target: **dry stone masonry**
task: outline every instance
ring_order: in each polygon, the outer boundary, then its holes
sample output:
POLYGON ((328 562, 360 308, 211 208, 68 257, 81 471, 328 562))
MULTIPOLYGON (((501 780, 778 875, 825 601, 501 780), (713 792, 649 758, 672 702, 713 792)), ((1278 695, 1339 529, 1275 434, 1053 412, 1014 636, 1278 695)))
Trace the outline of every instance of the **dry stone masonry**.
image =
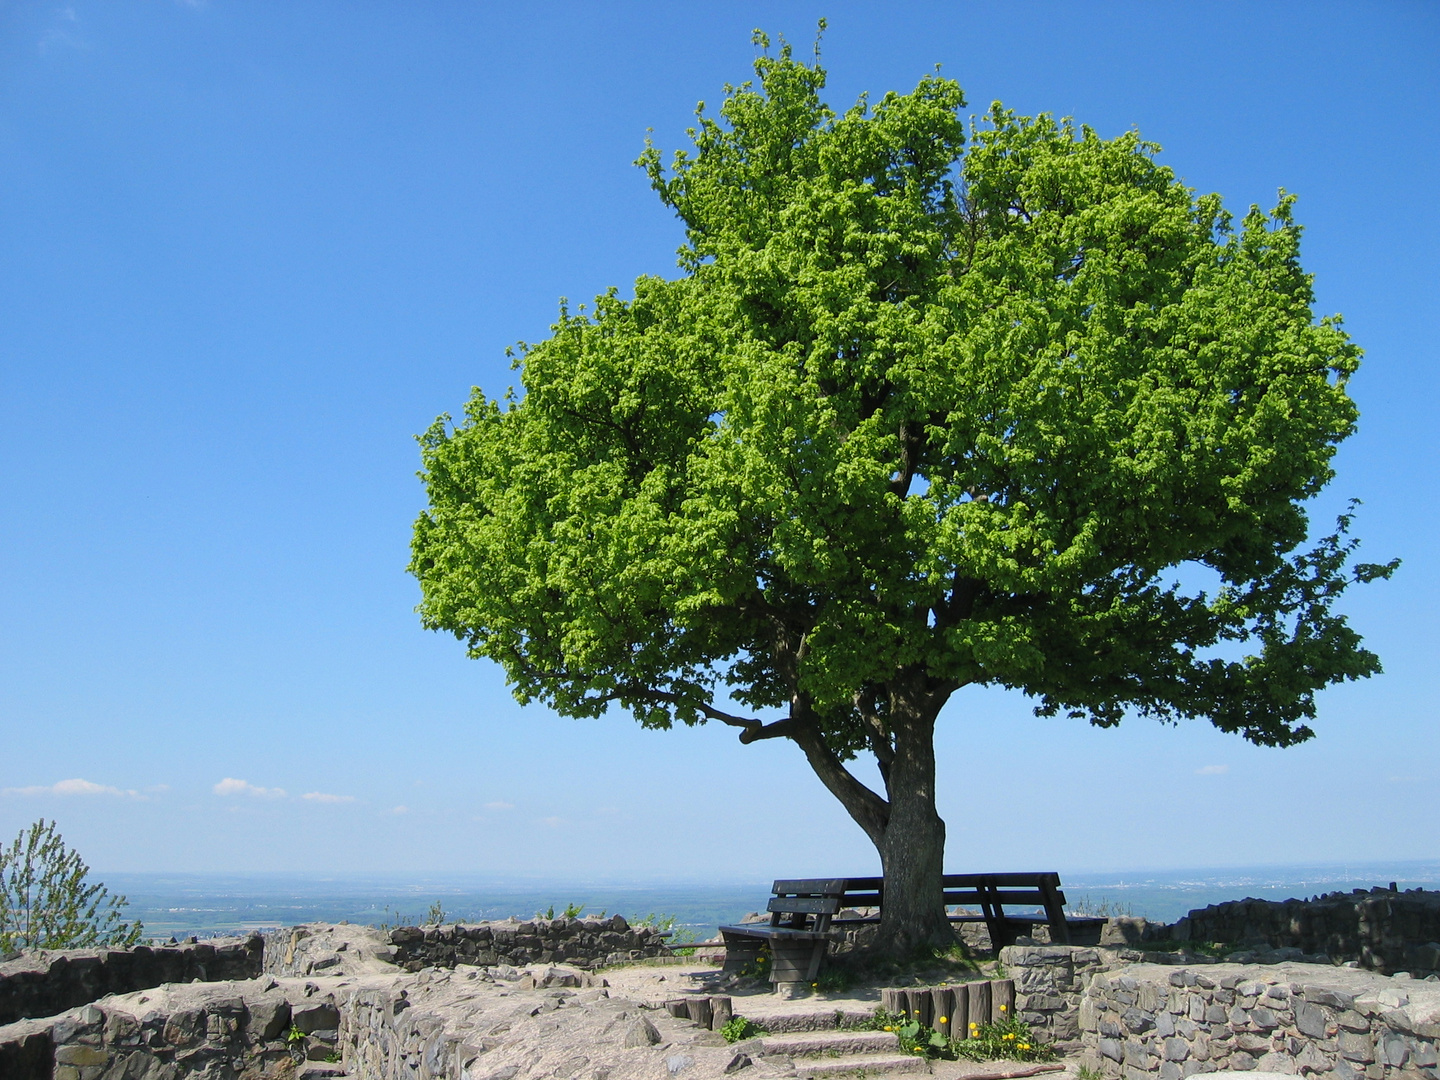
POLYGON ((1197 1073, 1256 1070, 1321 1077, 1325 1080, 1418 1080, 1437 1077, 1436 1039, 1440 1036, 1440 983, 1385 978, 1370 972, 1312 965, 1214 965, 1198 969, 1141 964, 1094 976, 1083 997, 1078 1018, 1089 1066, 1123 1080, 1177 1080, 1197 1073))
POLYGON ((0 1025, 27 1018, 51 1016, 110 994, 120 994, 156 987, 165 983, 242 980, 261 973, 263 942, 259 934, 241 938, 231 938, 156 947, 140 946, 127 950, 94 949, 26 952, 0 964, 0 1025))
POLYGON ((1379 888, 1339 892, 1306 900, 1294 899, 1281 902, 1249 899, 1221 904, 1193 911, 1172 928, 1172 939, 1251 947, 1259 960, 1261 951, 1293 949, 1334 961, 1356 961, 1366 968, 1387 974, 1403 971, 1419 977, 1440 970, 1440 892, 1417 889, 1402 891, 1379 888))
POLYGON ((414 972, 428 966, 453 968, 457 963, 474 965, 560 963, 589 968, 668 955, 664 935, 648 926, 631 926, 622 916, 616 915, 604 920, 569 918, 547 920, 491 922, 469 925, 400 928, 390 933, 389 942, 395 947, 394 962, 414 972))

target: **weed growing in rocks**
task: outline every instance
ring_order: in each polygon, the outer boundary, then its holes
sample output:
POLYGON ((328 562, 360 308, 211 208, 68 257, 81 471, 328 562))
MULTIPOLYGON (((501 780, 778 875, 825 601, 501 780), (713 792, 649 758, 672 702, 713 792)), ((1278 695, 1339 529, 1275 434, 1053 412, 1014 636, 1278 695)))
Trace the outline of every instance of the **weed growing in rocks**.
POLYGON ((970 1038, 962 1040, 952 1040, 953 1049, 958 1056, 975 1061, 1002 1059, 1025 1061, 1043 1061, 1054 1060, 1055 1048, 1038 1040, 1028 1025, 1011 1016, 993 1023, 971 1023, 970 1038))
POLYGON ((736 1014, 720 1028, 720 1033, 729 1044, 768 1034, 768 1030, 748 1018, 736 1014))

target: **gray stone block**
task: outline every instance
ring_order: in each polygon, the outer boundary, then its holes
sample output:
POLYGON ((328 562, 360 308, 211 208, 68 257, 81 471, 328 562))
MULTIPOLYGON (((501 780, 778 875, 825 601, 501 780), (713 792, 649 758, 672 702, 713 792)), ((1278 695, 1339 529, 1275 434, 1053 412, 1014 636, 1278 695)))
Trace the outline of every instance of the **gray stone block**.
POLYGON ((1125 1041, 1124 1048, 1124 1060, 1126 1065, 1147 1070, 1151 1068, 1150 1060, 1151 1056, 1150 1048, 1145 1043, 1132 1038, 1125 1041))
POLYGON ((1257 1062, 1257 1070, 1263 1072, 1287 1074, 1295 1074, 1298 1070, 1294 1060, 1288 1055, 1272 1051, 1260 1057, 1257 1062))
POLYGON ((1326 1016, 1320 1007, 1307 1001, 1296 1002, 1294 1013, 1296 1026, 1301 1034, 1314 1038, 1323 1038, 1326 1034, 1326 1016))
POLYGON ((1155 1021, 1153 1016, 1137 1008, 1129 1008, 1122 1014, 1121 1019, 1124 1026, 1130 1034, 1138 1035, 1155 1027, 1155 1021))
POLYGON ((1352 1062, 1368 1064, 1374 1061, 1374 1049, 1372 1040, 1368 1034, 1349 1031, 1341 1031, 1338 1041, 1339 1051, 1342 1057, 1352 1062))
POLYGON ((1356 1010, 1347 1010, 1338 1014, 1335 1021, 1342 1030, 1352 1032, 1367 1032, 1371 1029, 1369 1020, 1356 1010))

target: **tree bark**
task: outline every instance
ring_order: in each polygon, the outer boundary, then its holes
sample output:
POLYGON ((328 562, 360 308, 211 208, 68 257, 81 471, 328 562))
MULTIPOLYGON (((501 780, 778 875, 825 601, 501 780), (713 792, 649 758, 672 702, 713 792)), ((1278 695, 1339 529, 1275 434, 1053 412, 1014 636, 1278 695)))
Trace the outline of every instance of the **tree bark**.
POLYGON ((891 720, 895 738, 895 756, 890 765, 887 785, 890 811, 883 836, 877 844, 885 880, 881 919, 875 949, 898 954, 908 954, 920 947, 951 944, 956 938, 944 911, 943 882, 946 829, 935 803, 935 759, 933 739, 936 708, 924 707, 909 715, 892 711, 891 720))
POLYGON ((816 774, 878 848, 885 881, 880 925, 874 949, 905 956, 924 946, 946 946, 957 940, 944 911, 942 879, 945 849, 945 825, 935 805, 934 723, 950 692, 948 688, 926 687, 891 690, 887 718, 895 746, 885 773, 888 801, 857 780, 833 752, 802 707, 791 712, 796 724, 788 734, 804 751, 816 774))

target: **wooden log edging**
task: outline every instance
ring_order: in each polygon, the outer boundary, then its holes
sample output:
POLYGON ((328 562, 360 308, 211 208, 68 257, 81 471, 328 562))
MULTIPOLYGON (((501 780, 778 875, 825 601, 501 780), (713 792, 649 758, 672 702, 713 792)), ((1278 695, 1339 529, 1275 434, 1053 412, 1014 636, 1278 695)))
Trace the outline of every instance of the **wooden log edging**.
POLYGON ((926 988, 889 988, 881 990, 881 1006, 885 1011, 905 1016, 948 1037, 965 1040, 970 1037, 971 1025, 993 1023, 1013 1017, 1015 1007, 1015 982, 1011 979, 974 982, 926 988))
POLYGON ((719 1030, 733 1018, 733 1007, 732 998, 728 996, 710 996, 685 998, 668 1000, 663 1004, 666 1010, 673 1018, 690 1020, 703 1030, 719 1030))

